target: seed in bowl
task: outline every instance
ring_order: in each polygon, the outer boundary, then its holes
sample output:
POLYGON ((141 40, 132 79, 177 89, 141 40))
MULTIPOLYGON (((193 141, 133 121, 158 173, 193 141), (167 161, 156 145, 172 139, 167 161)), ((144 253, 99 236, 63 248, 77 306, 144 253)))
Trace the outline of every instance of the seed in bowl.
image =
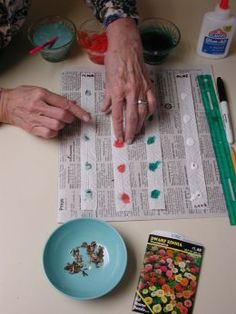
POLYGON ((97 242, 93 241, 90 244, 86 242, 84 242, 79 246, 74 248, 70 251, 70 255, 72 255, 73 259, 74 259, 72 263, 67 263, 65 267, 63 268, 66 270, 71 274, 82 273, 83 276, 88 276, 87 269, 88 271, 88 264, 95 264, 96 268, 98 268, 102 266, 104 261, 103 256, 104 258, 104 248, 96 243, 97 242), (88 263, 84 261, 82 256, 80 252, 81 249, 85 249, 89 259, 88 263))

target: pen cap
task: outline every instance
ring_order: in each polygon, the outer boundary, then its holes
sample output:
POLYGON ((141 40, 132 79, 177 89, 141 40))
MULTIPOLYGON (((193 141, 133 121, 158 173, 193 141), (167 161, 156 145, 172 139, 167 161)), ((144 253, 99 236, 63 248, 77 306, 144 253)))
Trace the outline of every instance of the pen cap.
POLYGON ((221 77, 218 77, 217 80, 217 88, 220 102, 225 101, 227 101, 227 96, 225 86, 223 81, 221 77))

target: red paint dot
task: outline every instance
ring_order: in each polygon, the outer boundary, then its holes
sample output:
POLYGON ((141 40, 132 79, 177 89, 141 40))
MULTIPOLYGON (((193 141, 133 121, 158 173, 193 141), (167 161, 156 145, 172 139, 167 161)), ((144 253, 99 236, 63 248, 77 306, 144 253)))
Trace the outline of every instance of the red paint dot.
POLYGON ((123 148, 124 146, 124 142, 118 139, 114 141, 113 146, 117 148, 123 148))
POLYGON ((124 173, 126 169, 126 168, 125 164, 120 164, 117 168, 117 169, 120 173, 124 173))
POLYGON ((123 203, 127 204, 130 203, 130 198, 128 194, 124 193, 121 195, 121 201, 122 199, 123 203))

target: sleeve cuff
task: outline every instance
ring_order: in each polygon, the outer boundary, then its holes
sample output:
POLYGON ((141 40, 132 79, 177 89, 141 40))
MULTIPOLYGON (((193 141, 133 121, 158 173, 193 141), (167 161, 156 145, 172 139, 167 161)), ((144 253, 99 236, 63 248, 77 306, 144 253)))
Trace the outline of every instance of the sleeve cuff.
POLYGON ((121 1, 113 0, 85 0, 86 4, 92 8, 93 8, 94 14, 99 21, 106 27, 111 23, 116 20, 123 17, 125 18, 129 17, 134 19, 137 22, 139 18, 137 11, 136 5, 136 1, 134 0, 119 0, 121 1))
POLYGON ((112 12, 111 15, 108 11, 105 15, 103 19, 103 25, 106 27, 111 23, 120 18, 125 18, 129 17, 134 19, 136 22, 136 24, 139 18, 139 16, 135 14, 133 16, 132 14, 130 15, 126 13, 117 11, 118 12, 112 12))

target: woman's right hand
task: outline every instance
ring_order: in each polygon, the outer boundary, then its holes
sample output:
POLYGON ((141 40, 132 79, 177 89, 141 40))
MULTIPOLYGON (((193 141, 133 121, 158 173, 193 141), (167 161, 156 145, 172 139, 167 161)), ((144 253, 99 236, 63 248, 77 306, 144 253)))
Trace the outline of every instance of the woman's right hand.
POLYGON ((32 134, 45 138, 52 138, 58 135, 58 133, 65 125, 73 122, 77 118, 87 122, 91 119, 90 114, 72 101, 69 100, 64 97, 51 92, 48 90, 43 88, 31 86, 21 86, 14 89, 2 89, 0 96, 0 122, 12 124, 22 128, 32 134))

